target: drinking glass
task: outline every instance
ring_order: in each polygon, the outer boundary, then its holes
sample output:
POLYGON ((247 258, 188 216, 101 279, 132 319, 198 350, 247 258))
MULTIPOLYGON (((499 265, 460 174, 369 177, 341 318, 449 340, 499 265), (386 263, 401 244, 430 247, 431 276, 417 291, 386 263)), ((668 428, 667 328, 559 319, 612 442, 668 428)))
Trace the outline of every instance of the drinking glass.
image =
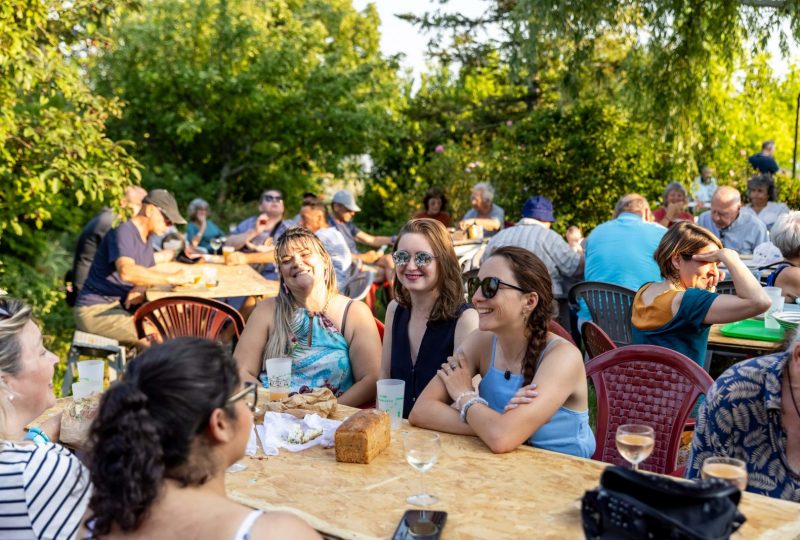
POLYGON ((408 503, 421 506, 427 506, 436 503, 439 498, 426 492, 424 484, 424 474, 433 467, 437 460, 440 452, 441 446, 439 434, 437 433, 425 431, 406 433, 404 440, 405 457, 409 464, 420 472, 420 494, 412 495, 406 499, 408 503))
POLYGON ((618 427, 616 434, 616 446, 621 456, 626 460, 632 464, 633 470, 638 470, 638 464, 645 460, 652 452, 655 441, 654 431, 652 427, 644 425, 626 424, 618 427))
POLYGON ((222 237, 215 237, 210 240, 209 243, 214 252, 214 254, 218 254, 219 249, 222 247, 223 243, 224 242, 222 237))
POLYGON ((234 473, 242 471, 246 469, 247 469, 247 465, 244 464, 240 462, 237 462, 228 467, 226 470, 227 473, 234 473))
POLYGON ((702 479, 717 478, 728 481, 742 491, 746 490, 748 482, 748 476, 745 462, 739 459, 727 457, 710 457, 704 460, 701 470, 702 479))

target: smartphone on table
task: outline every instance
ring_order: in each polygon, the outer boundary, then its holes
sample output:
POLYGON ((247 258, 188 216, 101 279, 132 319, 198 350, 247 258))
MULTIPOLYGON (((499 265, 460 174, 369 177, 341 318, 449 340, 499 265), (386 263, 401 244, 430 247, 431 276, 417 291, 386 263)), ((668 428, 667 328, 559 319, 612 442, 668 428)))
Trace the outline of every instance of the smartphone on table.
POLYGON ((438 540, 447 518, 447 513, 442 511, 422 510, 407 510, 403 516, 392 538, 394 540, 438 540))

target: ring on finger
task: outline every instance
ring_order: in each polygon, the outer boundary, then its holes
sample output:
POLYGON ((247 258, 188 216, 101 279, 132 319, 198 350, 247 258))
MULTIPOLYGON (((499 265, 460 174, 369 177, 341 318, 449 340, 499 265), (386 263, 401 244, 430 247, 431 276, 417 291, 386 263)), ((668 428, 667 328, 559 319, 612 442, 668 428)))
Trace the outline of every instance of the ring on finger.
POLYGON ((455 363, 450 363, 449 365, 452 370, 455 370, 457 368, 457 364, 455 363))

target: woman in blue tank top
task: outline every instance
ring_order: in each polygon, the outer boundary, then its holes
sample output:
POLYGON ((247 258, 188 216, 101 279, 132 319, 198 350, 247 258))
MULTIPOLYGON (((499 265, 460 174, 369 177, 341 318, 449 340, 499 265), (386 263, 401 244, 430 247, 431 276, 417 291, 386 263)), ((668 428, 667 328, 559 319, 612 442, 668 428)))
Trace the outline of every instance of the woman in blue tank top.
POLYGON ((447 230, 439 221, 425 218, 410 220, 399 232, 393 257, 395 263, 394 300, 387 306, 382 357, 381 377, 405 380, 405 391, 402 416, 406 419, 417 399, 442 364, 460 345, 464 338, 478 326, 477 313, 464 300, 464 290, 459 263, 447 230))
POLYGON ((478 277, 470 281, 470 292, 479 317, 479 330, 469 335, 455 356, 448 359, 417 401, 408 419, 415 425, 444 432, 478 435, 494 453, 510 452, 524 442, 545 449, 589 458, 595 450, 595 438, 588 424, 588 392, 585 371, 580 351, 568 342, 548 332, 553 300, 551 278, 544 263, 529 251, 515 247, 504 247, 495 251, 481 266, 478 277), (537 385, 539 393, 536 399, 505 411, 505 407, 520 388, 531 383, 537 385), (483 377, 478 392, 474 392, 472 379, 477 373, 483 377))

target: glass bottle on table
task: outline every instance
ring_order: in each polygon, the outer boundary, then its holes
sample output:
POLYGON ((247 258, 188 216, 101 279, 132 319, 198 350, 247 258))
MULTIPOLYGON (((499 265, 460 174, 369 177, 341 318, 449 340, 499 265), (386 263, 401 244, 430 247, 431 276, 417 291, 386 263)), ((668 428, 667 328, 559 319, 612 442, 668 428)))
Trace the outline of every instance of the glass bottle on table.
POLYGON ((652 452, 655 441, 655 437, 653 428, 647 425, 625 424, 618 427, 616 434, 616 445, 620 454, 624 459, 632 464, 633 470, 638 470, 638 464, 648 458, 652 452))

